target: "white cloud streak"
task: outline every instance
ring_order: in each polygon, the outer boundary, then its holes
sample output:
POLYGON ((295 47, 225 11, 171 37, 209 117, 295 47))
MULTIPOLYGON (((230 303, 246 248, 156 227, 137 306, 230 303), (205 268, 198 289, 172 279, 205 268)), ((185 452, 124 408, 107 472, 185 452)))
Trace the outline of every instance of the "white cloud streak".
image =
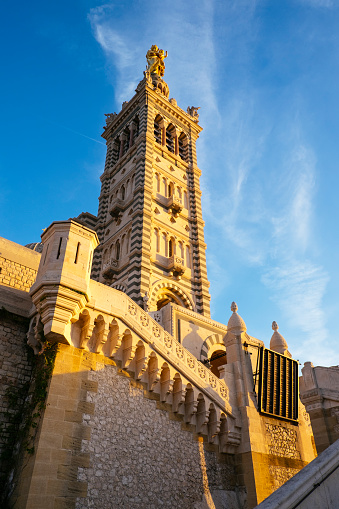
POLYGON ((165 16, 162 4, 149 6, 144 2, 142 13, 143 18, 137 26, 129 27, 127 22, 117 21, 114 16, 115 12, 114 2, 109 3, 91 10, 88 17, 95 37, 107 56, 108 64, 118 70, 118 80, 114 77, 117 101, 126 100, 128 94, 132 94, 137 84, 142 78, 142 72, 146 65, 145 55, 148 48, 154 43, 168 51, 169 55, 176 56, 175 68, 173 62, 166 62, 166 80, 176 92, 176 97, 182 97, 184 101, 200 101, 200 105, 204 108, 206 115, 214 115, 214 120, 219 116, 214 92, 213 77, 215 70, 215 54, 213 40, 213 16, 214 2, 205 0, 197 6, 183 4, 180 0, 174 0, 165 16), (193 57, 199 53, 199 59, 193 57))

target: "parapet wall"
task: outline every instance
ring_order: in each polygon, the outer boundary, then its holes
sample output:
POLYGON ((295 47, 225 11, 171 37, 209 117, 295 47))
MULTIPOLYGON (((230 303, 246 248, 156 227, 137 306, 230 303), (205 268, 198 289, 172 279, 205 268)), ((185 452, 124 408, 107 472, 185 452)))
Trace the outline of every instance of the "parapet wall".
POLYGON ((41 254, 6 239, 0 237, 0 285, 3 285, 28 292, 35 280, 41 256, 41 254))

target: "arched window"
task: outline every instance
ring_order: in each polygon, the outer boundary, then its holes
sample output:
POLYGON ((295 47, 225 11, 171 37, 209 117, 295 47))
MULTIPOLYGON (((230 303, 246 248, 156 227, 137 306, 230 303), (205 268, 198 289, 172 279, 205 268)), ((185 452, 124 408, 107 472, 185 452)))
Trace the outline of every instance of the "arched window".
POLYGON ((183 133, 181 133, 178 139, 179 156, 185 161, 187 161, 188 157, 187 158, 188 152, 187 136, 183 133))
POLYGON ((156 192, 160 193, 160 177, 158 173, 155 173, 155 184, 156 192))
POLYGON ((170 302, 171 302, 177 305, 182 305, 181 301, 180 300, 174 293, 167 289, 163 290, 158 296, 157 303, 157 310, 159 310, 170 302))
POLYGON ((166 198, 167 194, 167 182, 166 178, 163 178, 162 181, 162 189, 161 194, 163 194, 166 198))
POLYGON ((123 184, 120 190, 120 194, 121 200, 124 200, 125 198, 125 187, 123 184))
POLYGON ((160 245, 159 230, 155 228, 154 231, 154 244, 154 248, 157 253, 159 253, 160 249, 160 245))
POLYGON ((162 121, 162 117, 159 115, 158 114, 154 121, 154 133, 155 141, 160 144, 161 144, 162 140, 161 139, 161 128, 160 124, 162 121))
POLYGON ((174 185, 171 181, 168 185, 168 197, 169 197, 173 196, 174 192, 174 185))
POLYGON ((130 133, 129 128, 126 128, 124 131, 123 144, 124 142, 123 149, 123 155, 127 152, 129 148, 130 138, 130 133))
POLYGON ((169 125, 166 130, 166 146, 169 151, 173 153, 175 152, 175 130, 173 125, 169 125))
POLYGON ((120 258, 120 244, 119 239, 116 243, 116 260, 119 260, 120 258))
POLYGON ((171 257, 174 255, 174 240, 172 237, 169 241, 169 245, 168 256, 171 257))
POLYGON ((113 164, 114 164, 118 161, 119 157, 120 142, 118 137, 116 137, 112 144, 112 152, 113 164))
POLYGON ((166 257, 167 255, 167 238, 166 233, 163 232, 161 236, 161 242, 160 251, 161 255, 166 257))

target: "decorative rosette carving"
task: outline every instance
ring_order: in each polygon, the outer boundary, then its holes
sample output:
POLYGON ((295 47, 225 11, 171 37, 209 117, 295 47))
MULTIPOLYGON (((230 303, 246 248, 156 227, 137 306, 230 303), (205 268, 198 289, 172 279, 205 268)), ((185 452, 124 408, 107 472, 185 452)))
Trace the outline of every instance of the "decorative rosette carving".
POLYGON ((165 344, 167 348, 171 348, 172 346, 172 338, 167 335, 165 335, 164 340, 165 344))
POLYGON ((140 316, 140 321, 143 327, 144 325, 144 327, 148 326, 149 322, 149 317, 146 313, 142 313, 140 316))
POLYGON ((128 312, 133 316, 135 316, 137 312, 137 310, 135 304, 131 303, 129 303, 128 308, 128 312))
POLYGON ((226 387, 225 387, 221 385, 220 386, 220 395, 224 398, 228 397, 227 396, 227 391, 226 387))
POLYGON ((195 361, 192 356, 188 355, 187 356, 187 365, 192 369, 194 369, 195 365, 195 361))
POLYGON ((179 345, 177 345, 176 350, 177 357, 182 358, 184 357, 184 353, 183 348, 179 345))
POLYGON ((206 371, 204 367, 202 365, 198 365, 198 373, 201 378, 205 379, 206 375, 206 371))
POLYGON ((216 388, 217 384, 215 377, 213 375, 209 375, 209 384, 210 384, 212 388, 216 388))
POLYGON ((152 331, 153 331, 153 335, 158 338, 160 337, 160 330, 158 326, 156 325, 154 325, 152 331))

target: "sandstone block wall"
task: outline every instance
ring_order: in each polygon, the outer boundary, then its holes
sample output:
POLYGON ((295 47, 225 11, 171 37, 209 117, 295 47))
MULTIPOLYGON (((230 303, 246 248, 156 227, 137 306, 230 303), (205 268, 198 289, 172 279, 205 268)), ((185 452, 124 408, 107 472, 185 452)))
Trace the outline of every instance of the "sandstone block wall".
POLYGON ((41 254, 6 239, 0 238, 0 284, 28 292, 35 280, 40 260, 41 254))
POLYGON ((9 465, 7 459, 2 457, 8 453, 11 456, 13 445, 16 441, 16 429, 13 425, 23 404, 27 393, 32 371, 32 359, 33 353, 30 352, 26 344, 27 339, 26 334, 28 327, 28 320, 10 314, 0 310, 0 422, 1 426, 0 431, 0 488, 8 472, 9 465))

